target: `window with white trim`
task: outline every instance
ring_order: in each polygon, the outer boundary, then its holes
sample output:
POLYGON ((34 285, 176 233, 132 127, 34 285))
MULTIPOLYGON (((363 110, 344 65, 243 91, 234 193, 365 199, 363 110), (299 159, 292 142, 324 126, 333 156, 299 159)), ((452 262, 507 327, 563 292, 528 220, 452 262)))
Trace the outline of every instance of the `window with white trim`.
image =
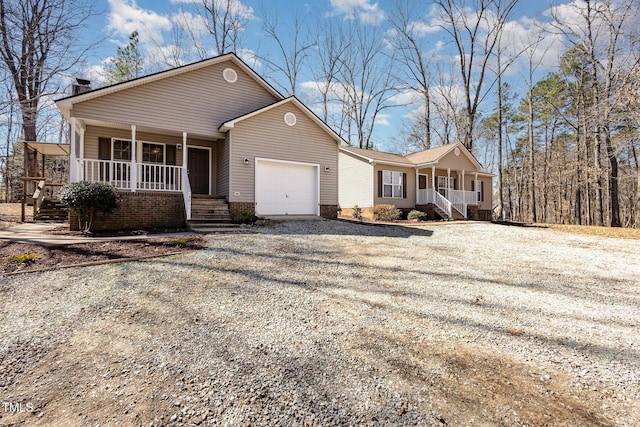
POLYGON ((403 172, 387 171, 383 171, 382 174, 383 181, 382 184, 382 197, 389 198, 403 198, 403 172))
POLYGON ((127 161, 131 160, 131 142, 127 140, 113 139, 113 150, 112 159, 114 160, 127 161))
POLYGON ((477 194, 477 201, 479 202, 483 202, 484 200, 484 185, 483 181, 479 180, 472 180, 472 191, 475 191, 477 194))
POLYGON ((164 155, 164 144, 150 143, 143 142, 142 145, 142 162, 146 163, 165 164, 164 155))

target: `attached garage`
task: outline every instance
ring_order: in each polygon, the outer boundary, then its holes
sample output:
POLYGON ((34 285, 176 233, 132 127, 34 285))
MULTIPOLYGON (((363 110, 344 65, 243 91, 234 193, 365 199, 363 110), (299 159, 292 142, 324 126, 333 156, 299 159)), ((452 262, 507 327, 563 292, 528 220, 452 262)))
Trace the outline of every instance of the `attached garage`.
POLYGON ((255 210, 257 215, 319 215, 319 165, 256 158, 255 173, 255 199, 256 203, 255 210))

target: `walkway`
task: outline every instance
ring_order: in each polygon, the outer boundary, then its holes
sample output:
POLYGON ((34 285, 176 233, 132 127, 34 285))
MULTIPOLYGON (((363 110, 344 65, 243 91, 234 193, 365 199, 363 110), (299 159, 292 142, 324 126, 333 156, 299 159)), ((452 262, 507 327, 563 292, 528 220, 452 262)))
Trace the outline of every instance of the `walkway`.
POLYGON ((48 233, 50 231, 65 225, 62 223, 22 223, 8 227, 0 229, 0 241, 6 241, 35 244, 46 246, 54 246, 120 240, 137 240, 149 237, 169 237, 194 234, 189 232, 158 234, 126 235, 120 236, 98 237, 93 237, 81 235, 60 235, 48 233))

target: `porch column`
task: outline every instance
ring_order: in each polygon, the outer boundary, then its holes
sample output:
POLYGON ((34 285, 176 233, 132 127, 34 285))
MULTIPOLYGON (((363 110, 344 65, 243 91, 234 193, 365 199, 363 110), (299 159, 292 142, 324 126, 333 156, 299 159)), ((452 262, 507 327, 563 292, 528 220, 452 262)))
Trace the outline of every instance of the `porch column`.
POLYGON ((446 197, 448 198, 450 197, 449 192, 449 191, 451 188, 451 180, 450 182, 451 169, 449 168, 447 168, 447 184, 446 197))
POLYGON ((131 167, 130 178, 131 192, 135 192, 137 188, 137 155, 136 132, 136 125, 131 125, 131 138, 132 142, 131 147, 131 167))
POLYGON ((69 164, 69 182, 76 182, 80 180, 78 176, 78 164, 76 154, 76 133, 75 131, 77 118, 73 117, 72 116, 70 124, 70 141, 69 164))
POLYGON ((432 166, 431 171, 432 169, 432 186, 433 198, 432 202, 435 202, 435 194, 436 190, 435 177, 435 166, 432 166))
POLYGON ((187 132, 183 132, 183 140, 182 145, 183 149, 182 158, 182 165, 184 170, 186 171, 187 165, 187 150, 187 132))
POLYGON ((467 200, 465 190, 465 172, 463 169, 461 172, 461 181, 462 179, 461 186, 461 191, 463 202, 464 215, 467 217, 467 200))
POLYGON ((479 205, 480 201, 477 195, 480 190, 478 187, 478 176, 477 172, 478 171, 474 172, 474 187, 475 191, 476 205, 479 205))
POLYGON ((414 205, 419 204, 419 173, 418 175, 419 169, 417 168, 415 168, 415 200, 414 205))

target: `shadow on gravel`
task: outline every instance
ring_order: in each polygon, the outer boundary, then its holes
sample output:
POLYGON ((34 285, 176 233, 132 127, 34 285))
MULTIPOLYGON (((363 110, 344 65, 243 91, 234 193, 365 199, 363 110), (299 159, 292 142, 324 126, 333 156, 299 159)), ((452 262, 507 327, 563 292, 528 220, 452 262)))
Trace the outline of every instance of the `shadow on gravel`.
POLYGON ((305 222, 304 226, 300 227, 300 221, 290 221, 279 223, 274 227, 261 229, 260 232, 267 234, 292 235, 324 235, 357 236, 390 237, 398 238, 421 237, 430 237, 435 233, 431 230, 420 227, 407 226, 399 224, 382 224, 358 223, 334 220, 328 220, 326 221, 311 221, 305 222))

